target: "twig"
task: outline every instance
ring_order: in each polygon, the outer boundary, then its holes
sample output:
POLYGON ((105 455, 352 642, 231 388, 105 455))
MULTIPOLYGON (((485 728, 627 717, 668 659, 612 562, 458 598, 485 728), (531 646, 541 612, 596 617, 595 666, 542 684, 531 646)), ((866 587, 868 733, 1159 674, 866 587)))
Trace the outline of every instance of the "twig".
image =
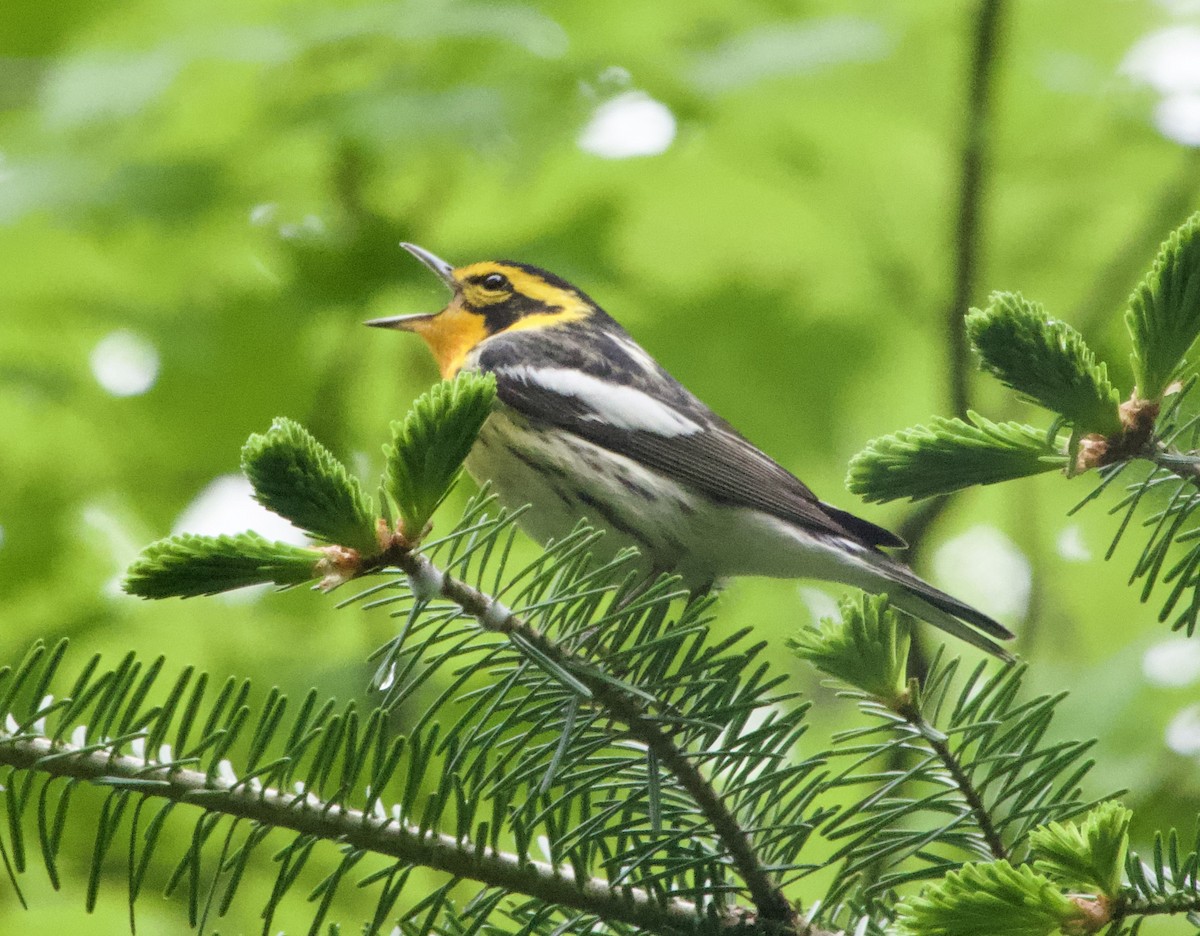
POLYGON ((969 359, 964 314, 974 292, 979 241, 979 220, 984 188, 985 160, 990 129, 991 88, 1004 4, 1002 0, 981 0, 976 16, 966 120, 963 132, 955 247, 954 289, 946 314, 950 357, 949 372, 952 409, 957 416, 965 417, 969 406, 969 359))
POLYGON ((121 755, 95 745, 82 749, 38 735, 0 735, 0 764, 45 775, 96 782, 135 793, 193 805, 212 813, 240 818, 368 851, 537 898, 546 902, 664 934, 716 934, 742 926, 740 922, 715 920, 703 915, 693 902, 663 899, 634 887, 615 888, 602 878, 577 881, 571 869, 555 867, 447 835, 420 830, 392 819, 343 807, 331 807, 309 794, 294 794, 272 788, 256 789, 243 782, 225 780, 170 764, 157 765, 140 757, 121 755))
MULTIPOLYGON (((971 369, 964 314, 976 290, 977 257, 980 251, 980 218, 987 167, 986 156, 991 118, 991 91, 1004 9, 1004 0, 981 0, 974 14, 974 41, 969 67, 970 76, 965 119, 962 131, 958 196, 954 241, 953 292, 946 308, 944 320, 948 355, 948 388, 952 411, 964 419, 970 407, 969 380, 971 369)), ((910 564, 918 554, 922 539, 937 522, 953 501, 947 496, 926 501, 912 512, 900 526, 899 534, 910 546, 910 564)), ((910 676, 922 679, 927 669, 927 656, 919 641, 914 639, 910 656, 910 676)))
MULTIPOLYGON (((970 80, 960 159, 959 189, 954 241, 953 293, 946 308, 944 320, 948 355, 948 387, 953 413, 965 418, 970 407, 969 392, 970 359, 965 324, 965 312, 974 294, 979 243, 979 221, 985 184, 986 152, 989 134, 992 78, 995 68, 1003 0, 981 0, 975 15, 973 52, 970 62, 970 80)), ((936 522, 951 501, 946 497, 928 501, 915 511, 901 528, 901 535, 913 544, 936 522)))
POLYGON ((1181 478, 1192 480, 1200 479, 1200 456, 1190 453, 1184 453, 1170 450, 1158 453, 1148 460, 1159 466, 1167 469, 1181 478))
POLYGON ((1129 894, 1121 894, 1113 903, 1109 918, 1114 925, 1114 930, 1119 930, 1119 924, 1133 917, 1176 914, 1200 912, 1200 893, 1194 891, 1188 892, 1179 892, 1140 898, 1129 894))
MULTIPOLYGON (((970 75, 966 113, 962 133, 957 213, 955 221, 953 291, 944 313, 948 358, 948 387, 953 413, 964 419, 970 407, 969 381, 970 357, 964 315, 976 289, 977 258, 980 251, 980 215, 985 185, 992 99, 991 93, 1004 9, 1004 0, 981 0, 974 13, 974 39, 969 68, 970 75)), ((929 530, 938 522, 952 502, 952 495, 927 500, 911 512, 899 528, 900 536, 910 544, 910 563, 914 561, 929 530)), ((928 654, 914 632, 908 660, 908 676, 923 683, 928 672, 928 654)), ((967 800, 990 828, 990 820, 980 804, 967 800)), ((888 765, 896 768, 903 751, 897 748, 888 765)), ((882 866, 878 863, 867 871, 867 878, 876 878, 882 866)), ((951 752, 947 748, 937 753, 946 764, 951 752)), ((988 844, 995 851, 994 845, 1003 846, 997 837, 988 844)))
POLYGON ((930 747, 948 772, 953 783, 963 797, 993 858, 997 860, 1008 858, 1008 850, 995 826, 979 791, 974 785, 961 763, 941 733, 928 722, 918 707, 910 702, 896 710, 916 730, 930 747))
POLYGON ((418 597, 439 596, 454 603, 489 631, 518 636, 582 683, 601 707, 626 726, 631 736, 648 747, 690 795, 731 857, 732 863, 746 885, 759 922, 772 922, 787 928, 819 936, 819 930, 808 930, 754 850, 750 837, 687 752, 680 749, 649 715, 643 702, 630 693, 619 690, 612 681, 597 677, 591 666, 552 641, 497 600, 436 568, 427 558, 397 543, 382 558, 408 575, 418 597))

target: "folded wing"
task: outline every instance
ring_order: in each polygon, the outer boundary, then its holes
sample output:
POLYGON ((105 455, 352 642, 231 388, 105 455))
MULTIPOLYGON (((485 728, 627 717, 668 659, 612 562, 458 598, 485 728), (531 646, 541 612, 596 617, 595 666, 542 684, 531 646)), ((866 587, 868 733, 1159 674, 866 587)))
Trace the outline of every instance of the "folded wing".
POLYGON ((629 359, 627 380, 613 381, 614 371, 620 371, 619 345, 603 363, 605 374, 596 374, 586 358, 573 362, 561 359, 540 367, 517 362, 531 359, 502 346, 486 348, 480 355, 480 366, 496 375, 499 399, 537 425, 567 430, 595 444, 632 459, 706 495, 716 503, 764 511, 812 533, 848 538, 871 547, 904 545, 902 540, 880 527, 821 502, 806 485, 742 437, 657 365, 647 366, 648 357, 629 359))

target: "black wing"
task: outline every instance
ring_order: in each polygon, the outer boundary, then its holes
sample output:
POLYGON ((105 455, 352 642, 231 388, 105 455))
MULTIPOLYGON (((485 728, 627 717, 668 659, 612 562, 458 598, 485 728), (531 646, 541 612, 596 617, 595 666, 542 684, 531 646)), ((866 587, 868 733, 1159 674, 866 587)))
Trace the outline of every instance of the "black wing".
POLYGON ((610 322, 604 331, 609 343, 598 349, 594 330, 586 344, 571 340, 568 329, 527 330, 493 337, 480 348, 479 367, 496 375, 499 399, 537 425, 557 427, 643 464, 721 504, 757 509, 812 532, 850 538, 869 546, 904 546, 904 541, 884 529, 820 501, 806 485, 741 436, 646 355, 618 326, 610 322), (648 396, 645 405, 660 417, 673 415, 700 428, 692 431, 659 431, 637 427, 639 414, 630 412, 627 426, 615 424, 597 395, 612 381, 648 396), (595 392, 564 392, 564 382, 548 378, 548 372, 577 371, 606 383, 590 385, 595 392))

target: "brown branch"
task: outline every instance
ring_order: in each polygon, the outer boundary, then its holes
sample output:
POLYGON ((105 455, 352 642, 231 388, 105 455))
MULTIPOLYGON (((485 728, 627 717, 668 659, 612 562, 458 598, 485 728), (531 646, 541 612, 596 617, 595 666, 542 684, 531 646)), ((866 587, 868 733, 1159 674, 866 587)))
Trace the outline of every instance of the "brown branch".
POLYGON ((1193 914, 1200 911, 1200 894, 1193 890, 1183 890, 1172 893, 1139 897, 1131 888, 1127 888, 1109 905, 1109 921, 1119 924, 1134 918, 1159 915, 1193 914))
POLYGON ((991 94, 1004 4, 1003 0, 981 0, 975 15, 975 29, 966 117, 963 133, 955 243, 954 289, 945 317, 949 346, 949 370, 951 405, 955 415, 965 418, 969 405, 969 353, 964 316, 975 289, 981 207, 985 185, 985 163, 991 123, 991 94))
POLYGON ((487 630, 520 637, 580 681, 603 708, 626 727, 632 737, 646 746, 690 795, 728 853, 735 869, 746 885, 756 913, 740 917, 743 923, 773 924, 782 930, 822 936, 819 930, 808 928, 758 857, 748 833, 686 751, 681 750, 646 711, 644 702, 594 674, 592 667, 552 641, 497 600, 436 568, 427 558, 410 550, 399 539, 382 557, 386 563, 408 574, 415 594, 425 597, 441 597, 455 603, 487 630))
MULTIPOLYGON (((943 315, 947 347, 948 392, 953 412, 964 419, 970 407, 970 357, 964 317, 976 289, 977 259, 980 252, 980 217, 986 180, 987 152, 990 135, 993 78, 996 68, 1004 5, 1003 0, 981 0, 973 12, 974 41, 969 64, 969 86, 961 144, 957 212, 955 216, 953 290, 943 315)), ((908 514, 897 531, 909 545, 908 562, 915 566, 929 530, 935 526, 953 501, 953 495, 927 499, 908 514)), ((928 671, 929 657, 917 631, 913 632, 906 675, 923 683, 928 671)), ((889 767, 899 768, 904 752, 899 748, 889 758, 889 767)), ((868 878, 876 877, 882 865, 877 864, 865 872, 868 878)))
POLYGON ((979 791, 975 786, 943 735, 927 721, 919 708, 910 701, 895 710, 917 731, 930 747, 949 774, 952 781, 966 803, 993 858, 998 860, 1008 858, 1008 850, 993 822, 979 791))
MULTIPOLYGON (((964 419, 970 407, 969 381, 971 370, 969 349, 965 326, 965 313, 976 290, 977 258, 980 251, 980 216, 986 182, 987 150, 990 134, 993 77, 995 73, 1004 7, 1004 0, 981 0, 973 13, 974 39, 969 68, 969 88, 962 134, 957 209, 954 234, 953 290, 945 311, 944 320, 948 359, 948 390, 952 412, 964 419)), ((923 539, 952 503, 951 495, 928 500, 912 511, 900 526, 899 535, 910 545, 909 562, 914 565, 923 539)), ((910 676, 922 679, 927 669, 927 655, 915 633, 910 655, 910 676)))
POLYGON ((739 923, 709 920, 691 901, 663 900, 638 888, 615 888, 599 877, 577 881, 570 868, 558 868, 451 836, 417 829, 381 815, 325 804, 310 794, 301 795, 270 788, 258 789, 244 782, 219 779, 199 771, 154 762, 92 746, 82 749, 35 734, 0 735, 0 764, 49 776, 103 783, 117 789, 126 788, 140 796, 156 797, 198 807, 208 812, 248 820, 339 843, 533 897, 557 905, 664 934, 711 934, 738 928, 739 923))

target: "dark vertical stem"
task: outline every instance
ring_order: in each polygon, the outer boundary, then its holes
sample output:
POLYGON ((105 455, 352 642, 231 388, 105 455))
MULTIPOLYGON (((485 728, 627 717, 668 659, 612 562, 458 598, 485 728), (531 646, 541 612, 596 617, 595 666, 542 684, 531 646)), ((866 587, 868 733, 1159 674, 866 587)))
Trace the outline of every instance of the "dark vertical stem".
POLYGON ((955 235, 955 258, 953 295, 946 311, 947 338, 949 347, 949 378, 952 409, 956 415, 964 417, 969 407, 969 355, 965 330, 964 315, 975 289, 981 207, 985 185, 986 156, 990 133, 992 90, 1004 4, 1003 0, 981 0, 976 12, 967 109, 962 142, 958 205, 955 235))
MULTIPOLYGON (((980 218, 987 166, 987 151, 990 135, 993 78, 997 64, 999 40, 1004 12, 1004 0, 980 0, 974 11, 972 56, 969 61, 969 88, 962 138, 958 199, 954 239, 953 293, 945 312, 945 328, 948 356, 948 388, 954 413, 962 418, 970 408, 969 395, 970 360, 964 317, 976 287, 977 258, 980 251, 980 218)), ((951 502, 951 497, 941 497, 922 502, 902 523, 898 532, 909 544, 908 563, 916 564, 927 532, 935 525, 951 502)), ((908 663, 908 676, 923 682, 928 670, 928 654, 914 631, 908 663)), ((885 869, 880 864, 866 870, 865 876, 874 879, 885 869)))
MULTIPOLYGON (((980 0, 975 16, 973 54, 969 64, 969 92, 963 132, 958 207, 955 226, 954 286, 945 317, 948 357, 948 378, 952 407, 956 415, 964 416, 969 408, 969 385, 970 363, 965 328, 964 314, 974 292, 980 239, 979 230, 980 208, 985 185, 986 153, 990 117, 992 77, 996 69, 998 38, 1003 10, 1003 0, 980 0)), ((939 519, 950 499, 943 497, 924 502, 901 525, 900 534, 916 550, 925 533, 939 519)))
MULTIPOLYGON (((945 315, 948 362, 948 381, 952 407, 956 415, 964 416, 969 408, 970 359, 965 330, 964 315, 976 288, 977 257, 980 251, 980 215, 985 182, 992 98, 991 91, 997 64, 999 38, 1004 10, 1004 0, 980 0, 974 14, 973 51, 969 64, 969 84, 967 106, 962 132, 958 206, 955 224, 953 290, 945 315)), ((913 511, 900 527, 899 533, 910 545, 909 562, 914 563, 924 536, 940 517, 950 502, 950 498, 942 497, 925 502, 913 511)))

